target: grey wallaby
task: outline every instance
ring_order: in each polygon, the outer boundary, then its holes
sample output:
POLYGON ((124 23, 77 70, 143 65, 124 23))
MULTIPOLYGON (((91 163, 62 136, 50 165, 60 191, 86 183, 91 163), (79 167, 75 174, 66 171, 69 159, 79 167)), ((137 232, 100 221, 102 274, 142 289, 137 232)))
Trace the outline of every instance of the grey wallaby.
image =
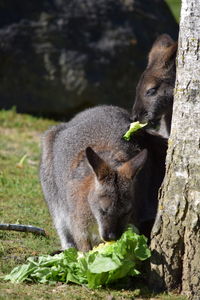
POLYGON ((141 76, 136 89, 136 95, 132 113, 133 120, 138 120, 141 122, 148 122, 150 127, 159 127, 158 132, 165 137, 169 137, 171 127, 171 123, 173 103, 173 92, 175 84, 176 70, 176 60, 177 44, 168 34, 163 34, 157 38, 153 45, 148 57, 148 63, 147 67, 141 76))
MULTIPOLYGON (((156 144, 149 134, 144 132, 133 140, 127 142, 122 137, 129 127, 130 123, 130 115, 126 110, 112 106, 100 106, 81 112, 70 121, 53 127, 45 132, 42 141, 42 154, 40 172, 41 183, 45 199, 47 203, 61 242, 62 250, 73 246, 82 251, 88 251, 102 240, 106 241, 115 240, 119 238, 128 224, 138 225, 140 216, 137 208, 141 199, 136 196, 137 185, 144 184, 144 180, 138 176, 151 156, 151 152, 155 155, 154 146, 156 144), (146 154, 148 146, 150 150, 150 155, 146 154)), ((163 178, 159 179, 156 184, 160 185, 163 178)), ((156 141, 161 139, 155 136, 156 141)), ((157 156, 155 161, 160 161, 157 156)), ((153 210, 153 218, 155 213, 153 210)))

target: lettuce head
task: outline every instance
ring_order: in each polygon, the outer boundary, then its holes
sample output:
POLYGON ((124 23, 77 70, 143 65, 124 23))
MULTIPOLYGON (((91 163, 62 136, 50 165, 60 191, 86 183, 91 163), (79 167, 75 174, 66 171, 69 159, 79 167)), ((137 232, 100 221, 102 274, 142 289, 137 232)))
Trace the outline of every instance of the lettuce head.
POLYGON ((143 235, 139 235, 130 228, 125 232, 123 233, 120 239, 114 242, 109 242, 94 248, 90 251, 85 253, 77 251, 75 248, 70 248, 59 254, 53 256, 47 255, 41 256, 36 259, 32 257, 28 258, 26 264, 16 267, 10 273, 3 278, 12 282, 21 282, 25 281, 42 283, 63 282, 67 283, 71 282, 82 285, 82 284, 86 285, 90 288, 98 288, 102 286, 107 286, 121 278, 129 276, 135 276, 140 274, 139 268, 142 262, 150 257, 150 251, 147 245, 147 239, 143 235))

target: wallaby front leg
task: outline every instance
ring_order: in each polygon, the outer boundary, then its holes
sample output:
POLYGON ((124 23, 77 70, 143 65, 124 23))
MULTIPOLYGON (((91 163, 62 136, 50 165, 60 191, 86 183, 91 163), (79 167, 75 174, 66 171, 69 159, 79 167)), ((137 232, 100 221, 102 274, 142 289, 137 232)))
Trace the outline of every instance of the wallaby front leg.
POLYGON ((68 230, 66 222, 60 218, 60 216, 53 221, 55 221, 55 225, 58 235, 60 239, 62 251, 63 250, 70 248, 75 248, 76 246, 74 242, 74 240, 69 230, 68 230))
POLYGON ((92 249, 92 248, 91 244, 89 240, 83 240, 79 241, 77 246, 78 250, 83 252, 87 252, 92 249))
POLYGON ((74 228, 73 232, 73 236, 76 247, 79 251, 86 252, 92 249, 92 247, 89 236, 88 232, 88 228, 82 224, 76 224, 76 228, 74 228))

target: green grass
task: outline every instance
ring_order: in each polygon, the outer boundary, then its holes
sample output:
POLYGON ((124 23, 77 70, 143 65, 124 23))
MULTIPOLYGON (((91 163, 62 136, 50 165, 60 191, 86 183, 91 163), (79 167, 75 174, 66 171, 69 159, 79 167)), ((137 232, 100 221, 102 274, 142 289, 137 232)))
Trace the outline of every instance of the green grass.
POLYGON ((177 22, 179 22, 180 18, 181 1, 182 0, 165 0, 168 5, 170 8, 177 22))
MULTIPOLYGON (((27 257, 48 254, 59 249, 60 245, 45 203, 44 203, 38 177, 38 172, 40 152, 40 136, 42 132, 55 123, 54 121, 37 118, 27 115, 21 115, 13 111, 0 111, 0 134, 1 138, 0 143, 0 223, 13 223, 33 225, 44 228, 49 237, 42 237, 36 236, 30 233, 24 233, 9 231, 0 231, 0 276, 8 273, 17 265, 24 263, 27 257), (16 166, 25 154, 26 157, 21 168, 16 166)), ((186 299, 182 296, 168 295, 152 295, 148 289, 135 278, 130 290, 130 283, 128 289, 103 289, 96 291, 88 290, 87 288, 74 285, 57 284, 53 285, 31 284, 11 284, 0 279, 0 300, 9 299, 75 299, 108 299, 122 300, 129 299, 147 299, 145 298, 168 300, 181 300, 186 299)))

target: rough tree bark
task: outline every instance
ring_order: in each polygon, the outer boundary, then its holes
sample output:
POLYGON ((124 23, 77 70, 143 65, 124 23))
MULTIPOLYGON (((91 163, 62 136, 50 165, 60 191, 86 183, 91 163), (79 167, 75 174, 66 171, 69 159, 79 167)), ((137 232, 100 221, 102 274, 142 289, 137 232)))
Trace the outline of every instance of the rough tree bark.
POLYGON ((154 289, 160 289, 175 290, 185 295, 190 299, 200 299, 200 0, 182 0, 181 17, 179 38, 176 85, 175 88, 175 97, 173 110, 172 127, 166 165, 166 174, 160 194, 160 199, 156 221, 152 233, 151 247, 152 251, 151 270, 150 282, 154 289))

